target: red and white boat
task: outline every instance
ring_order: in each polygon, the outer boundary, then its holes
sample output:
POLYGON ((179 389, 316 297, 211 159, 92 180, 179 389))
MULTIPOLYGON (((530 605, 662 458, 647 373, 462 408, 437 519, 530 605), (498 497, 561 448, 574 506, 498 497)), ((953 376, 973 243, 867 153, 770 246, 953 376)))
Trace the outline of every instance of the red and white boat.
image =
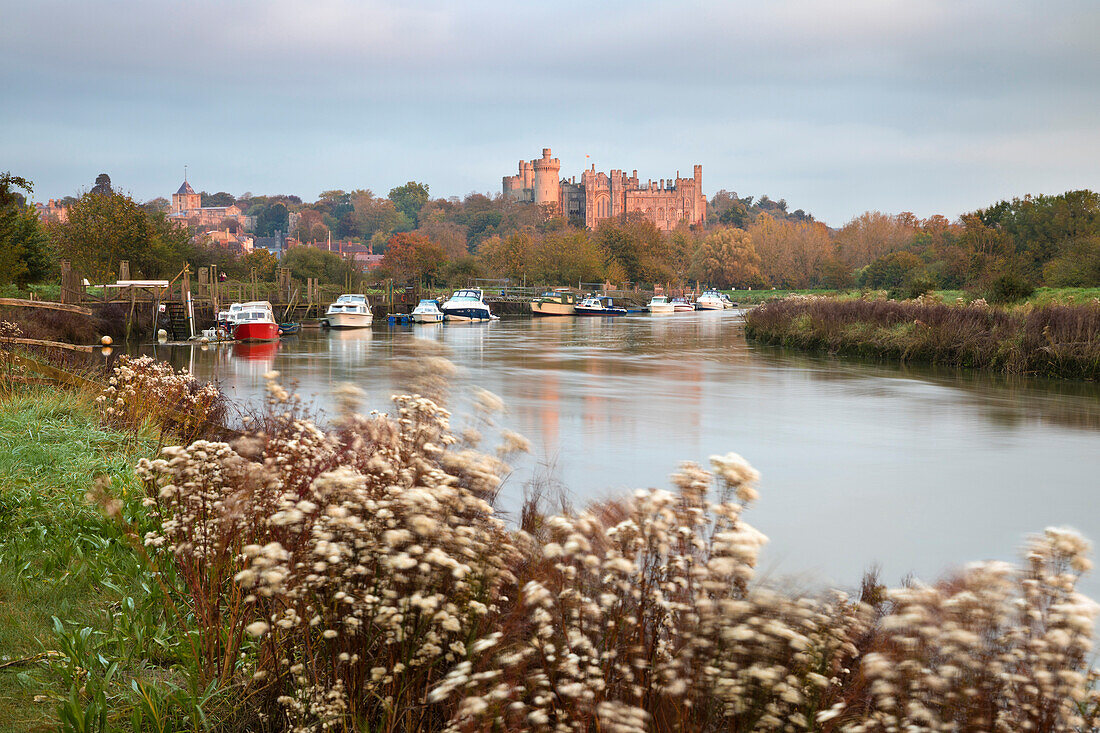
POLYGON ((232 326, 232 335, 235 340, 242 341, 277 341, 279 337, 279 325, 274 319, 272 309, 269 302, 264 301, 245 303, 240 311, 236 311, 232 326))

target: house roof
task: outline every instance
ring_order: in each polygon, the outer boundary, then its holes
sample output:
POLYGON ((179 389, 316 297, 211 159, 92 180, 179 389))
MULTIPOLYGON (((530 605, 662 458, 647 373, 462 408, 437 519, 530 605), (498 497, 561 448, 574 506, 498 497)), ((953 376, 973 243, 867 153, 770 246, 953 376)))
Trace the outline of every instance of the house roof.
POLYGON ((190 194, 194 194, 195 192, 188 182, 185 180, 177 192, 177 195, 190 194))

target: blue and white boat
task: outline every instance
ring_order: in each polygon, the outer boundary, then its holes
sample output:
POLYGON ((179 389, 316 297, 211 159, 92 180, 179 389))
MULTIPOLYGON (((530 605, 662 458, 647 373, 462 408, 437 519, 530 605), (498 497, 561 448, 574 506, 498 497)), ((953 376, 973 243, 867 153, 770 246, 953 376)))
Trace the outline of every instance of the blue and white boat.
POLYGON ((411 321, 418 323, 438 323, 443 321, 444 315, 435 299, 421 299, 416 307, 411 314, 411 321))
POLYGON ((498 318, 492 315, 488 306, 484 303, 482 290, 476 288, 470 288, 457 291, 440 307, 447 321, 484 321, 495 320, 498 318))

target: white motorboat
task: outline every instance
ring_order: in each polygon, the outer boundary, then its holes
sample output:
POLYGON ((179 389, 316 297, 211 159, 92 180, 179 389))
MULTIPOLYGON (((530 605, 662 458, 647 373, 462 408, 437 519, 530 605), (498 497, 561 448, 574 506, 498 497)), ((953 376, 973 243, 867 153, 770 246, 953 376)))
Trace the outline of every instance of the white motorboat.
POLYGON ((530 304, 533 315, 575 315, 576 296, 568 289, 557 289, 553 291, 546 292, 536 299, 532 300, 530 304))
POLYGON ((416 307, 411 314, 412 321, 418 323, 438 323, 443 321, 444 315, 440 309, 437 301, 433 299, 421 299, 416 307))
POLYGON ((673 298, 671 303, 675 312, 686 312, 695 310, 694 304, 685 298, 681 297, 673 298))
POLYGON ((627 313, 626 309, 614 306, 610 298, 598 296, 591 296, 584 299, 581 303, 576 305, 575 310, 576 315, 581 316, 607 316, 624 315, 627 313))
POLYGON ((723 310, 728 307, 723 299, 723 295, 715 290, 707 290, 695 300, 695 308, 698 310, 723 310))
POLYGON ((482 290, 476 288, 469 288, 456 291, 441 307, 446 321, 485 321, 499 319, 492 315, 488 306, 484 303, 482 290))
POLYGON ((333 328, 361 328, 370 327, 373 319, 373 315, 365 295, 361 294, 343 294, 335 302, 330 305, 322 322, 333 328))
POLYGON ((650 301, 647 307, 648 311, 653 314, 660 314, 673 313, 675 309, 674 305, 670 302, 667 296, 659 295, 655 295, 650 301))

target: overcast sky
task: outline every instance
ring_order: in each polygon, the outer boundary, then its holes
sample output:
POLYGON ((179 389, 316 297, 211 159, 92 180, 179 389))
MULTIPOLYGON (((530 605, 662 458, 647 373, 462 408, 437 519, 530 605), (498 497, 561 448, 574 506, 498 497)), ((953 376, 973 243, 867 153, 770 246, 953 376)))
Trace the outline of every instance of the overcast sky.
POLYGON ((701 162, 707 197, 720 189, 784 199, 835 226, 868 209, 954 216, 1008 196, 1100 187, 1100 8, 1098 0, 896 0, 708 2, 419 2, 415 0, 99 0, 95 2, 0 0, 0 168, 34 180, 39 201, 87 190, 101 171, 140 200, 174 193, 187 166, 195 190, 297 194, 311 201, 323 189, 369 188, 381 194, 410 179, 426 182, 434 197, 500 191, 501 177, 549 146, 562 161, 562 176, 579 175, 583 167, 637 169, 642 180, 668 178, 701 162))

